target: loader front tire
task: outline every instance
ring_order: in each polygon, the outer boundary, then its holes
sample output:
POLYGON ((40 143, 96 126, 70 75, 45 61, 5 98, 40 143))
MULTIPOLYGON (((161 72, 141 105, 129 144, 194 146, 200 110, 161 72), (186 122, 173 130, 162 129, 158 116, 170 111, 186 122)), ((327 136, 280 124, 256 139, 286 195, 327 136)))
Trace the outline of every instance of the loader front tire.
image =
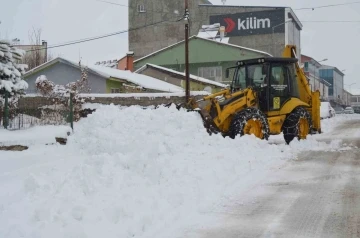
POLYGON ((290 144, 291 140, 292 142, 295 137, 299 140, 303 140, 307 138, 307 136, 311 133, 312 129, 312 120, 311 116, 308 111, 304 108, 302 107, 298 107, 293 110, 287 117, 283 125, 282 132, 283 130, 284 139, 287 144, 290 144))
POLYGON ((254 108, 247 108, 242 111, 238 112, 233 118, 230 125, 229 132, 229 137, 233 139, 238 135, 243 136, 247 134, 250 135, 252 134, 261 139, 268 139, 270 131, 268 121, 266 116, 263 112, 258 109, 254 108))

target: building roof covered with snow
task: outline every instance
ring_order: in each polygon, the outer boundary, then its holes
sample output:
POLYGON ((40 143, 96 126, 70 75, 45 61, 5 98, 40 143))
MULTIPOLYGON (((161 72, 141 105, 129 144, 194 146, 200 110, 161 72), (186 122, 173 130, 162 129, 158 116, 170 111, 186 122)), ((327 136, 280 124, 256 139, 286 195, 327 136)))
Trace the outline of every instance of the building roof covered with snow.
MULTIPOLYGON (((82 68, 86 66, 86 70, 88 74, 88 79, 92 94, 93 93, 115 93, 143 91, 150 92, 183 92, 184 90, 180 87, 148 76, 135 73, 130 72, 132 71, 119 70, 103 66, 95 65, 82 65, 82 68)), ((29 86, 28 92, 35 92, 36 90, 35 82, 38 77, 42 75, 46 76, 48 80, 52 81, 56 84, 61 85, 65 85, 71 82, 77 81, 81 76, 81 69, 79 64, 70 60, 60 57, 58 57, 29 71, 24 75, 24 79, 28 82, 29 86)))

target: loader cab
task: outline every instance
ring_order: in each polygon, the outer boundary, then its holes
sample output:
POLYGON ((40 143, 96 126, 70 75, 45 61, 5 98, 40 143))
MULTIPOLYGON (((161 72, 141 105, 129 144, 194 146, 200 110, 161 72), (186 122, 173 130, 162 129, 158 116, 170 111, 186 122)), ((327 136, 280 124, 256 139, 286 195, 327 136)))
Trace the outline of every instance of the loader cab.
MULTIPOLYGON (((297 61, 297 58, 275 58, 263 58, 246 60, 238 62, 235 70, 231 86, 231 91, 233 92, 250 87, 258 93, 260 109, 263 111, 274 111, 279 110, 286 101, 293 97, 299 98, 298 82, 295 65, 297 61)), ((226 73, 228 76, 228 69, 226 73)))

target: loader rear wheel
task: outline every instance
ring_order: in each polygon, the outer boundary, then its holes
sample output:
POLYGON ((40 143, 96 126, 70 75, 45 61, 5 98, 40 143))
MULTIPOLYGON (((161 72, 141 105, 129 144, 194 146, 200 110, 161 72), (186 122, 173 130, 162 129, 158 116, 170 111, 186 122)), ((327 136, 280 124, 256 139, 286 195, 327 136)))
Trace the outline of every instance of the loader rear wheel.
POLYGON ((283 125, 283 132, 285 141, 288 145, 295 137, 299 140, 305 140, 312 130, 312 120, 311 116, 305 108, 299 107, 295 109, 294 109, 292 113, 287 117, 283 125))
POLYGON ((258 138, 267 140, 269 137, 269 128, 268 121, 264 113, 258 109, 254 108, 248 108, 238 113, 234 116, 230 125, 229 132, 229 137, 233 139, 238 135, 242 136, 247 134, 248 135, 254 135, 258 138))

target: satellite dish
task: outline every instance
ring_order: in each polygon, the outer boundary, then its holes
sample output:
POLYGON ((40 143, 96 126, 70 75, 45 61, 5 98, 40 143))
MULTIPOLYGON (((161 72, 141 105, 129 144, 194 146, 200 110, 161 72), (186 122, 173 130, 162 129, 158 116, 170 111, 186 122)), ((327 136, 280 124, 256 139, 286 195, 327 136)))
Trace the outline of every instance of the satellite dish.
POLYGON ((212 92, 212 87, 210 86, 206 86, 203 90, 211 94, 212 92))

